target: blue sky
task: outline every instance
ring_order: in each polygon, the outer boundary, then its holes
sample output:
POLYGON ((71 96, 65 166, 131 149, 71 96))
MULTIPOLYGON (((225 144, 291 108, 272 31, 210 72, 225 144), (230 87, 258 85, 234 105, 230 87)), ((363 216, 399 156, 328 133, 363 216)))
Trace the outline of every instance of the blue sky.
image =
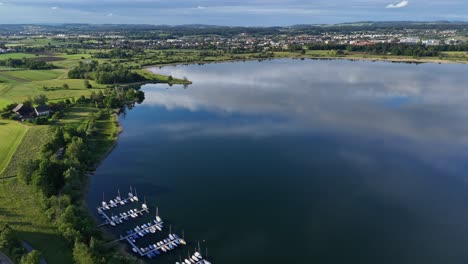
POLYGON ((330 23, 337 23, 370 20, 374 21, 415 20, 447 20, 468 21, 468 0, 462 0, 319 0, 197 0, 40 0, 0 0, 0 23, 117 23, 168 24, 172 25, 189 24, 198 24, 260 26, 330 23))

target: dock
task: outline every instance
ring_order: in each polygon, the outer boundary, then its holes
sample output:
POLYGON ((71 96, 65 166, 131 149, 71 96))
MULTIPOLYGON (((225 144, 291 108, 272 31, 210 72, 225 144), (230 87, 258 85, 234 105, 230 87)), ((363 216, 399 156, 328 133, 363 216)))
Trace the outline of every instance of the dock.
POLYGON ((132 246, 132 250, 136 253, 137 253, 142 257, 146 256, 149 258, 151 258, 157 255, 161 254, 161 251, 164 252, 170 251, 175 249, 176 248, 180 245, 186 245, 186 244, 185 240, 174 234, 170 234, 168 238, 164 239, 163 240, 150 245, 144 248, 140 248, 128 238, 127 237, 127 242, 132 246))
POLYGON ((144 215, 144 213, 149 213, 149 210, 145 203, 143 204, 141 209, 132 209, 127 212, 123 215, 122 216, 122 212, 119 216, 113 216, 109 217, 106 213, 105 211, 98 211, 101 216, 101 217, 105 219, 104 223, 103 223, 97 227, 100 227, 104 226, 111 224, 109 225, 115 226, 121 224, 125 221, 129 221, 130 220, 144 215))
POLYGON ((128 197, 121 200, 120 191, 118 191, 118 195, 115 197, 117 198, 111 199, 108 204, 103 198, 102 204, 103 205, 97 208, 98 212, 109 210, 112 208, 116 208, 120 206, 125 205, 132 202, 138 202, 139 200, 138 196, 131 191, 128 193, 128 197))

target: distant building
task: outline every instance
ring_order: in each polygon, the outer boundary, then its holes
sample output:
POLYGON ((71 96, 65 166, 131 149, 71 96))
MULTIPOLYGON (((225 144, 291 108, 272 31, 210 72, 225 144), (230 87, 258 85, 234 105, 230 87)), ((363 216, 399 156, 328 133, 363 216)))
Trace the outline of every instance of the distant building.
POLYGON ((50 114, 51 110, 48 106, 44 105, 40 105, 40 106, 35 107, 35 112, 37 116, 46 116, 50 114))
POLYGON ((351 41, 350 44, 356 46, 371 46, 376 44, 375 42, 367 41, 351 41))
POLYGON ((400 39, 400 43, 405 44, 417 44, 421 41, 420 38, 406 37, 408 38, 402 38, 400 39))
POLYGON ((19 104, 17 107, 12 110, 17 116, 20 120, 30 119, 33 117, 34 111, 31 107, 23 104, 19 104))
POLYGON ((431 46, 437 46, 441 44, 441 41, 439 40, 425 40, 422 42, 424 45, 431 46))

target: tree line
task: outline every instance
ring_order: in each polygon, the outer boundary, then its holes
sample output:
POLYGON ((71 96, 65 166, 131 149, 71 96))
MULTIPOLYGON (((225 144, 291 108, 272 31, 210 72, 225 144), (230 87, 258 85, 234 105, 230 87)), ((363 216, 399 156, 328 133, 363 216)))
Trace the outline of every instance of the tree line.
MULTIPOLYGON (((383 43, 375 43, 377 44, 361 46, 344 44, 317 44, 307 45, 306 48, 312 50, 337 50, 353 52, 364 52, 369 54, 380 55, 412 56, 415 57, 433 57, 440 56, 441 52, 458 51, 468 51, 468 44, 450 45, 443 45, 431 46, 420 44, 383 43)), ((300 51, 304 48, 300 45, 290 46, 293 51, 300 51)))
POLYGON ((53 64, 43 61, 31 59, 24 58, 22 59, 16 59, 11 58, 4 60, 0 60, 0 66, 2 66, 14 68, 26 68, 32 70, 39 70, 54 69, 55 67, 53 64))
POLYGON ((73 249, 73 257, 75 262, 79 264, 107 264, 134 263, 134 260, 123 256, 114 249, 105 245, 100 232, 95 227, 94 221, 88 213, 86 208, 83 190, 87 180, 86 173, 96 165, 101 157, 96 156, 100 148, 95 141, 99 130, 97 126, 98 121, 109 119, 114 109, 129 106, 142 101, 144 97, 143 92, 133 88, 113 88, 97 93, 92 93, 91 97, 87 98, 83 96, 72 102, 61 102, 65 105, 85 105, 98 107, 98 111, 89 115, 85 121, 78 125, 70 124, 60 127, 56 127, 50 141, 42 148, 38 159, 28 161, 20 165, 17 176, 21 184, 28 186, 37 197, 47 216, 55 224, 62 235, 73 249))
POLYGON ((89 62, 79 62, 79 65, 72 69, 68 73, 68 77, 75 79, 87 79, 94 80, 100 84, 115 84, 132 83, 146 81, 147 79, 143 76, 120 65, 104 64, 99 65, 99 62, 93 60, 89 62))

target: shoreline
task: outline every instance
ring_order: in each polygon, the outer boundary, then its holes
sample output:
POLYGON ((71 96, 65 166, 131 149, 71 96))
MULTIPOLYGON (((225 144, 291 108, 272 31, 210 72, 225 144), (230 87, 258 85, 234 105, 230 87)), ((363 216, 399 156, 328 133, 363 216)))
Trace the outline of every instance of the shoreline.
MULTIPOLYGON (((393 63, 407 63, 420 64, 424 63, 441 64, 468 64, 468 61, 464 62, 457 62, 445 60, 435 60, 431 59, 427 60, 419 60, 411 58, 375 58, 353 57, 315 57, 305 55, 307 56, 301 56, 295 57, 291 56, 267 58, 258 58, 238 59, 214 61, 185 62, 165 64, 159 64, 144 66, 142 69, 153 74, 155 73, 150 70, 153 68, 157 68, 185 65, 224 63, 249 61, 253 61, 257 60, 261 61, 270 60, 285 59, 300 60, 304 59, 319 60, 336 60, 359 61, 363 61, 380 62, 378 61, 393 63)), ((112 152, 118 144, 120 138, 120 134, 124 131, 120 121, 118 113, 113 113, 113 121, 115 122, 117 130, 116 131, 117 134, 111 147, 104 153, 95 166, 92 171, 89 172, 88 177, 92 177, 98 168, 112 152)), ((87 196, 90 185, 89 186, 89 180, 84 189, 85 193, 85 205, 91 217, 96 220, 96 218, 92 212, 92 208, 87 207, 87 196)), ((115 235, 105 230, 98 229, 105 237, 115 237, 115 235)), ((133 83, 124 85, 129 85, 153 83, 164 83, 166 82, 144 81, 146 82, 133 83)), ((121 246, 119 246, 119 251, 128 256, 132 257, 134 256, 130 254, 121 246)), ((187 84, 173 83, 175 85, 185 85, 187 84)), ((190 85, 193 82, 189 81, 190 85)))
POLYGON ((420 57, 422 58, 402 57, 404 56, 386 58, 382 57, 373 57, 357 56, 355 57, 343 55, 344 56, 327 56, 301 55, 298 54, 298 56, 278 56, 267 58, 256 58, 228 59, 216 61, 202 61, 184 62, 180 62, 164 64, 156 64, 143 66, 142 70, 148 71, 154 73, 149 70, 152 68, 160 68, 168 66, 175 66, 186 65, 184 66, 199 64, 203 65, 204 64, 223 63, 234 62, 253 61, 257 60, 260 61, 280 59, 301 59, 324 60, 335 60, 358 61, 366 61, 377 62, 379 61, 393 63, 408 63, 421 64, 425 63, 436 64, 458 64, 463 65, 468 64, 468 58, 464 61, 445 60, 445 59, 428 58, 420 57))

